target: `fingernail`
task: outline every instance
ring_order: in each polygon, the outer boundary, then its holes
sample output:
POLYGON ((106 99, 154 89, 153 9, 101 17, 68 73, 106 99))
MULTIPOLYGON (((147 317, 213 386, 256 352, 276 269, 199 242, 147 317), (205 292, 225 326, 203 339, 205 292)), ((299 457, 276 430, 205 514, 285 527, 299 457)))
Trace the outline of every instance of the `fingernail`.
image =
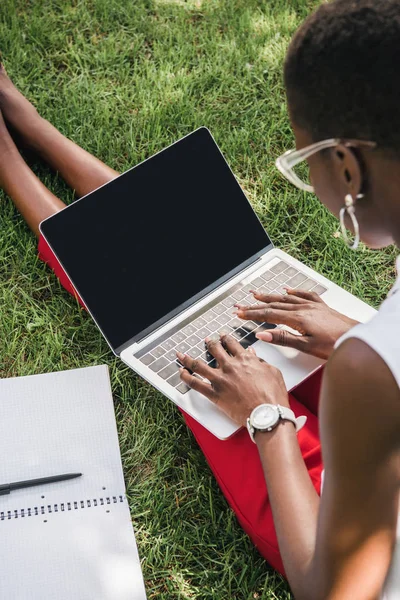
POLYGON ((262 341, 264 341, 269 342, 273 340, 273 338, 272 334, 268 332, 263 332, 265 333, 257 334, 256 333, 256 338, 262 341))
POLYGON ((180 360, 181 360, 185 359, 185 355, 180 352, 176 352, 177 355, 180 360))

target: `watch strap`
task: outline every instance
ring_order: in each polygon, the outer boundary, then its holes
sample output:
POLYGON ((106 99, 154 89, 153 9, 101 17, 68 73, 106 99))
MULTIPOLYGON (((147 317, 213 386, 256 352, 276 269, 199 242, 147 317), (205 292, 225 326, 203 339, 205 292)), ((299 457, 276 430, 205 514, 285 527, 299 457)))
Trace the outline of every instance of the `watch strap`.
POLYGON ((274 405, 278 410, 280 418, 276 424, 273 428, 261 429, 255 429, 251 423, 251 415, 247 420, 247 429, 250 437, 253 443, 256 443, 254 436, 257 431, 271 431, 276 428, 281 420, 287 420, 293 423, 295 427, 297 434, 307 421, 307 417, 303 415, 298 417, 296 417, 294 413, 290 408, 279 405, 274 405))

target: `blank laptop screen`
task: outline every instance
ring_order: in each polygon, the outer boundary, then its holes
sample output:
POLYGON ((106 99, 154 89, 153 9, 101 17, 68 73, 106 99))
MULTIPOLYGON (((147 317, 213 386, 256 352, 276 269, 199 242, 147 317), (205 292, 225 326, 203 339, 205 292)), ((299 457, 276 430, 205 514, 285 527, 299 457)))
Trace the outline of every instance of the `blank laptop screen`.
POLYGON ((139 335, 193 298, 198 298, 217 281, 222 279, 268 246, 270 241, 208 130, 202 128, 58 213, 42 224, 42 231, 114 351, 139 335))

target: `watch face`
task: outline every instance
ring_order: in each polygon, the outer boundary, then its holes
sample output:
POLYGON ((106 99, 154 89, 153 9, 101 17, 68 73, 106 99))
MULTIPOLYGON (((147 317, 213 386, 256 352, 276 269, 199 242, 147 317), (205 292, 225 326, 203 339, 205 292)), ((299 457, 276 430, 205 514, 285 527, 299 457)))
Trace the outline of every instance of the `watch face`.
POLYGON ((278 411, 275 407, 267 405, 262 405, 257 407, 253 413, 252 422, 253 427, 257 429, 266 429, 274 425, 278 421, 279 417, 278 411))

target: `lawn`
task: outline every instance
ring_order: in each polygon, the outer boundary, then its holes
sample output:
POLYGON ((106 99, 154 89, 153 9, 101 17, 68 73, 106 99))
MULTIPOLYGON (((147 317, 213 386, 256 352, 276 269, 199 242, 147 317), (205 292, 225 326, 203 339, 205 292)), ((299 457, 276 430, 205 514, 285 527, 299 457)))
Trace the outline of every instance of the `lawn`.
MULTIPOLYGON (((356 254, 346 249, 337 234, 338 224, 312 195, 303 194, 286 183, 274 169, 274 158, 294 144, 286 109, 281 68, 287 44, 298 25, 318 1, 296 0, 0 0, 0 48, 9 74, 42 114, 68 136, 114 168, 123 171, 203 124, 209 127, 275 243, 374 306, 379 305, 393 282, 395 249, 375 253, 363 247, 356 254)), ((110 366, 127 490, 149 598, 166 599, 288 599, 292 597, 284 580, 270 569, 241 530, 221 494, 202 455, 174 406, 115 358, 91 320, 37 258, 35 240, 7 197, 0 191, 0 377, 9 377, 106 363, 110 366)), ((74 194, 53 171, 35 160, 32 167, 45 183, 66 202, 74 200, 74 194)))

